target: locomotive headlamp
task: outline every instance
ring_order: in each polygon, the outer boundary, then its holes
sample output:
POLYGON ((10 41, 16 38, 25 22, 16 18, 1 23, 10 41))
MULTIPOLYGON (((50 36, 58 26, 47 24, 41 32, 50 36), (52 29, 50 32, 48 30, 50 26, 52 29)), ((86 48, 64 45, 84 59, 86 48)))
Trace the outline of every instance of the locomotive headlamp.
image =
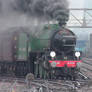
POLYGON ((50 55, 53 59, 56 55, 55 51, 51 51, 50 54, 50 55))
POLYGON ((80 57, 80 52, 75 52, 75 56, 77 57, 80 57))

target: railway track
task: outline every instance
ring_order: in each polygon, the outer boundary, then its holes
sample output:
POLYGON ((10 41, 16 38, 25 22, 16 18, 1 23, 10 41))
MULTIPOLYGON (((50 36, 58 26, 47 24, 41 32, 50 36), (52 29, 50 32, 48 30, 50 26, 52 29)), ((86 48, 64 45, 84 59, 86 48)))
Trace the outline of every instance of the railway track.
POLYGON ((92 72, 92 59, 84 58, 83 57, 83 61, 82 68, 86 69, 88 71, 92 72))
MULTIPOLYGON (((9 85, 10 85, 7 90, 8 91, 3 91, 6 92, 78 92, 77 90, 82 88, 83 87, 90 84, 87 84, 91 82, 89 78, 85 76, 81 73, 79 73, 80 79, 74 80, 76 81, 66 80, 46 80, 36 79, 29 81, 29 86, 27 83, 24 78, 19 78, 5 77, 0 77, 0 83, 2 83, 2 88, 4 85, 4 88, 6 88, 5 85, 5 83, 9 85), (15 91, 11 91, 11 89, 17 90, 15 91)), ((4 92, 1 90, 6 90, 1 88, 0 88, 0 92, 4 92)), ((0 86, 1 87, 1 84, 0 86)))
MULTIPOLYGON (((88 84, 90 86, 92 83, 92 82, 89 77, 86 76, 81 73, 78 73, 78 77, 79 76, 75 81, 67 80, 42 80, 38 79, 33 81, 31 81, 31 86, 34 85, 38 88, 35 89, 40 89, 40 87, 43 91, 40 92, 78 92, 78 90, 85 86, 85 88, 88 84)), ((38 90, 37 92, 39 92, 38 90)))
MULTIPOLYGON (((92 79, 92 59, 90 58, 91 59, 87 58, 83 58, 83 63, 81 68, 82 72, 84 72, 85 75, 90 77, 91 81, 92 79)), ((84 87, 81 92, 92 92, 92 82, 89 82, 89 83, 88 87, 90 84, 90 87, 86 88, 84 87)))
POLYGON ((59 81, 47 80, 42 80, 38 79, 31 81, 29 86, 27 86, 25 79, 19 79, 21 78, 17 79, 19 78, 6 77, 2 77, 4 78, 0 77, 0 92, 72 92, 69 90, 74 90, 74 86, 73 83, 69 82, 71 81, 64 82, 66 81, 57 80, 59 81), (10 91, 13 89, 15 91, 10 91))

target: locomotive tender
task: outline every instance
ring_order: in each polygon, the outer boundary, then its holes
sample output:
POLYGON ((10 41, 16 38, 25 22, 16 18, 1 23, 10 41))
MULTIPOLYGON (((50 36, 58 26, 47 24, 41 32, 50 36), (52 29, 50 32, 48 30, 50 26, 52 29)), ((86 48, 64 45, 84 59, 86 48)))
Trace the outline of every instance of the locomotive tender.
POLYGON ((37 32, 39 33, 32 33, 29 28, 19 27, 21 28, 10 28, 9 31, 7 31, 0 33, 0 73, 9 73, 13 72, 14 75, 19 76, 25 76, 30 72, 34 74, 36 78, 40 77, 41 78, 50 78, 65 77, 74 78, 78 75, 76 75, 79 69, 79 66, 82 61, 80 59, 80 52, 76 52, 75 49, 76 41, 76 37, 74 33, 70 30, 66 28, 62 27, 61 27, 57 24, 49 24, 51 25, 47 25, 41 30, 37 32))

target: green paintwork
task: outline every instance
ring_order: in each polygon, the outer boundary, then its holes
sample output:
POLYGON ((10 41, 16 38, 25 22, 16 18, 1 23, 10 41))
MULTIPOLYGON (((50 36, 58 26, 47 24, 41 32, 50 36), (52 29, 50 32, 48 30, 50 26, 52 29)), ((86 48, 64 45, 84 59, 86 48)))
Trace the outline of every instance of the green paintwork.
POLYGON ((53 31, 57 31, 55 30, 59 29, 59 26, 55 24, 51 25, 46 25, 42 30, 38 30, 39 32, 39 33, 36 37, 35 34, 30 33, 32 32, 27 33, 27 34, 24 32, 20 32, 17 38, 18 38, 17 47, 17 60, 27 60, 29 54, 28 54, 30 51, 35 52, 40 51, 38 52, 42 52, 44 48, 48 48, 50 44, 50 39, 53 33, 53 31), (27 35, 28 33, 29 37, 27 37, 27 35))
POLYGON ((27 60, 27 38, 26 34, 22 32, 22 33, 19 34, 18 42, 18 46, 17 57, 18 60, 27 60))
POLYGON ((31 44, 31 50, 36 52, 37 51, 43 51, 43 49, 49 47, 50 43, 50 39, 52 35, 54 32, 52 31, 55 31, 60 28, 59 27, 57 24, 52 24, 54 25, 47 25, 42 29, 44 30, 39 30, 37 31, 42 31, 38 34, 37 38, 35 35, 33 39, 32 37, 31 44))

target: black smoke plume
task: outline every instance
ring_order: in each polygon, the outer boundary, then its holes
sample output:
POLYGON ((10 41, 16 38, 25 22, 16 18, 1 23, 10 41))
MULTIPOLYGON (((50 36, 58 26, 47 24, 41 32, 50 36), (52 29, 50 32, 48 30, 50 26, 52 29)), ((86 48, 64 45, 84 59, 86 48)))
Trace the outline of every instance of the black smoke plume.
POLYGON ((67 0, 16 0, 16 5, 15 9, 22 12, 29 14, 32 16, 38 17, 39 18, 43 17, 47 19, 52 20, 54 19, 55 20, 61 21, 63 25, 64 24, 65 24, 67 20, 68 22, 69 15, 68 4, 67 0))
POLYGON ((64 24, 68 21, 69 13, 68 8, 68 4, 67 0, 0 0, 0 30, 2 30, 7 29, 11 27, 28 26, 32 29, 34 30, 36 27, 34 26, 39 26, 39 25, 41 26, 39 28, 43 27, 43 26, 46 22, 47 24, 49 20, 57 20, 61 23, 59 24, 64 24))

